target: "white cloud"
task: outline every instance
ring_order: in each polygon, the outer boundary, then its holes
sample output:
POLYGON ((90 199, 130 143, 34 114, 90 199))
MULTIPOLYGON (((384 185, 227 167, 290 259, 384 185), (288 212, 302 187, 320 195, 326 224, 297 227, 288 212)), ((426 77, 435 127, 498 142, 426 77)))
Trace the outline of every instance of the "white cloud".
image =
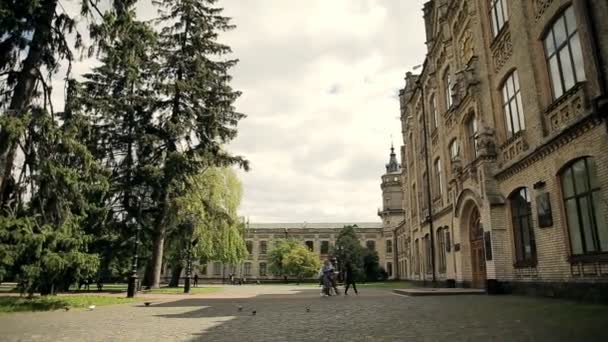
MULTIPOLYGON (((381 203, 379 181, 388 157, 391 134, 396 146, 401 142, 398 101, 395 97, 397 89, 404 85, 403 76, 413 65, 421 63, 425 52, 422 7, 425 0, 305 0, 227 0, 217 2, 238 27, 220 36, 221 41, 231 46, 240 63, 233 70, 235 88, 244 92, 237 102, 237 109, 249 116, 239 125, 239 136, 230 146, 231 150, 248 158, 252 164, 252 172, 240 172, 245 190, 241 213, 253 222, 326 221, 377 221, 376 210, 381 203)), ((138 14, 146 20, 154 17, 157 10, 145 1, 138 5, 138 14)), ((74 73, 79 76, 97 64, 96 60, 84 60, 74 64, 74 73)), ((62 82, 58 79, 54 83, 56 89, 54 95, 56 110, 63 106, 62 82)), ((62 1, 68 11, 77 10, 74 2, 62 1)))

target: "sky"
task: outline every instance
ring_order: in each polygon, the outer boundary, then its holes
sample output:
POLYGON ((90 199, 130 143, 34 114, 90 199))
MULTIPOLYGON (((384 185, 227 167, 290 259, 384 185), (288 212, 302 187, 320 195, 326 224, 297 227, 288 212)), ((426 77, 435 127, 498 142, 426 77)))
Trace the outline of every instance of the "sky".
MULTIPOLYGON (((233 70, 233 87, 244 93, 236 103, 237 110, 248 116, 239 125, 239 135, 228 147, 231 152, 244 156, 251 162, 251 171, 238 173, 245 187, 240 213, 253 223, 288 222, 378 222, 377 210, 381 205, 380 178, 388 161, 391 139, 398 148, 402 141, 400 132, 398 90, 405 85, 404 74, 423 61, 426 47, 422 12, 423 0, 221 0, 217 3, 225 9, 224 14, 232 18, 237 29, 220 35, 220 41, 232 47, 234 56, 241 61, 233 70)), ((74 73, 81 74, 97 64, 95 60, 83 60, 73 66, 74 73)), ((154 16, 155 10, 148 5, 138 7, 142 18, 154 16)))

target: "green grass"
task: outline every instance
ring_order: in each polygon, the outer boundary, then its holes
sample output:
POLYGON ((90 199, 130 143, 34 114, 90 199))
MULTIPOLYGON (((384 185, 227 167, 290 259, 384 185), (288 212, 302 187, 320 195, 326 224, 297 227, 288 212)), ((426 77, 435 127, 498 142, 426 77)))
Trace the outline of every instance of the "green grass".
POLYGON ((98 306, 129 303, 139 300, 135 298, 121 298, 105 296, 77 295, 71 295, 69 296, 40 296, 30 299, 22 297, 0 297, 0 313, 6 313, 32 311, 48 311, 68 308, 86 308, 90 305, 94 305, 98 306))
MULTIPOLYGON (((184 291, 183 287, 163 287, 156 289, 152 289, 148 291, 144 291, 147 293, 160 294, 183 294, 184 291)), ((221 292, 223 289, 220 287, 193 287, 190 289, 190 293, 195 294, 204 294, 221 292)))

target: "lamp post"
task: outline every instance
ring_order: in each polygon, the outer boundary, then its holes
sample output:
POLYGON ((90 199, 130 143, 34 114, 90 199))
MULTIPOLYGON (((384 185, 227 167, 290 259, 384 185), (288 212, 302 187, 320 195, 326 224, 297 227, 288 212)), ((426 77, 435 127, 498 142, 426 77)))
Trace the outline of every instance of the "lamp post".
MULTIPOLYGON (((138 276, 138 253, 140 241, 140 234, 141 226, 133 216, 131 224, 136 226, 136 233, 134 247, 134 252, 132 264, 132 270, 131 275, 129 278, 127 293, 127 298, 134 298, 137 292, 138 276)), ((141 203, 138 212, 138 219, 141 219, 141 203)))

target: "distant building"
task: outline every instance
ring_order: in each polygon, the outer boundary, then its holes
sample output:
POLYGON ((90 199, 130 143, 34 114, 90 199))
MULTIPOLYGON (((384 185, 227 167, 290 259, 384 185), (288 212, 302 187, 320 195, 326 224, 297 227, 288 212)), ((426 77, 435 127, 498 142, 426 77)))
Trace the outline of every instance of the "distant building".
POLYGON ((400 92, 401 119, 403 136, 401 179, 404 222, 398 229, 398 253, 408 265, 400 268, 399 278, 427 282, 434 279, 443 284, 512 292, 573 297, 599 298, 608 291, 608 81, 608 2, 576 0, 485 1, 433 0, 424 5, 427 55, 419 75, 407 74, 405 87, 400 92))
POLYGON ((324 260, 329 257, 329 250, 334 246, 337 235, 342 228, 347 225, 357 225, 355 229, 361 242, 362 246, 376 250, 379 256, 381 266, 386 265, 386 246, 381 223, 369 222, 360 223, 352 222, 348 223, 257 223, 248 224, 246 236, 246 244, 249 254, 242 263, 232 265, 213 261, 203 266, 198 266, 196 271, 200 278, 218 280, 227 279, 231 273, 240 278, 244 277, 250 280, 277 280, 282 278, 270 273, 269 268, 268 253, 271 249, 275 240, 287 238, 299 241, 317 254, 320 260, 324 260))

